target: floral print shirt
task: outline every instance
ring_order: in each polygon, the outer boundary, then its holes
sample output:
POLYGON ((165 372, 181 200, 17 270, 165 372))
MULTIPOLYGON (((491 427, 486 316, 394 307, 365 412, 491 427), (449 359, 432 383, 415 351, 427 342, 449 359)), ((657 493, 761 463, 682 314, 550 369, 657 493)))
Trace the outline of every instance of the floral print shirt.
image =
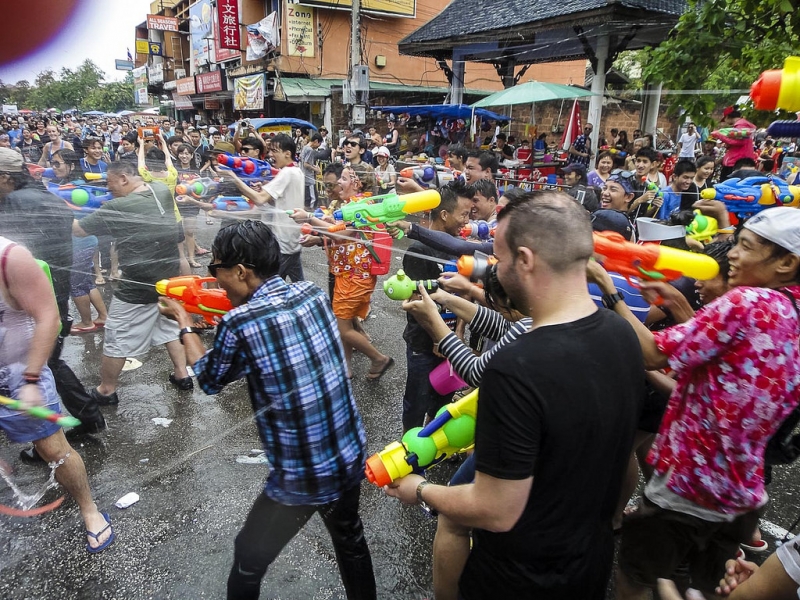
MULTIPOLYGON (((725 514, 741 514, 761 506, 765 499, 763 475, 764 450, 769 440, 800 400, 800 351, 798 347, 798 316, 793 304, 782 292, 765 288, 736 287, 699 311, 690 321, 654 334, 657 345, 669 358, 669 363, 677 376, 677 381, 648 460, 661 476, 674 469, 667 487, 676 494, 701 506, 725 514)), ((800 298, 800 286, 786 288, 796 299, 800 298)))

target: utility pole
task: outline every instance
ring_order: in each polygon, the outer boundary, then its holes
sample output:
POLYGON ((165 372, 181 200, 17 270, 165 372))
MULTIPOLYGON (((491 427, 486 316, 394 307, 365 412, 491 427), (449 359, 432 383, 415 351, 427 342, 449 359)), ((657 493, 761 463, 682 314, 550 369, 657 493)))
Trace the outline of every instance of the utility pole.
POLYGON ((352 0, 351 43, 351 73, 350 80, 351 94, 356 98, 352 108, 351 120, 353 124, 365 124, 365 112, 366 108, 363 101, 363 97, 368 94, 368 82, 366 94, 362 91, 357 83, 360 79, 359 75, 361 64, 361 49, 360 20, 361 0, 352 0))

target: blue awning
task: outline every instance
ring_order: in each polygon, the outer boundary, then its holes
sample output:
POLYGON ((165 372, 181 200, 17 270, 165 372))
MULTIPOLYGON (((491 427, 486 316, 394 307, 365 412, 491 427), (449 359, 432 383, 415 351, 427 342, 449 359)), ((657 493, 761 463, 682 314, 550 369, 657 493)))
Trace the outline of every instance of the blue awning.
MULTIPOLYGON (((462 104, 458 105, 452 104, 450 105, 424 105, 402 106, 372 106, 371 109, 386 113, 397 114, 408 114, 411 116, 420 116, 433 118, 472 119, 473 109, 468 105, 462 104)), ((505 122, 511 120, 509 117, 495 113, 486 109, 476 108, 474 114, 482 119, 488 119, 505 122)))
MULTIPOLYGON (((307 128, 316 131, 318 127, 307 121, 294 118, 254 118, 249 120, 251 124, 256 130, 262 127, 271 126, 288 125, 297 128, 307 128)), ((236 123, 227 126, 232 130, 236 128, 236 123)))

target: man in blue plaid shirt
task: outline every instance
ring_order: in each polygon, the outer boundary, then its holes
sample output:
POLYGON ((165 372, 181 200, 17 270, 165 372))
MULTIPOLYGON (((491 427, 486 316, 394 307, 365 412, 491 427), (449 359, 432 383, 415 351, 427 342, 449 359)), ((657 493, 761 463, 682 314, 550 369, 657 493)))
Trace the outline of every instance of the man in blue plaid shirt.
POLYGON ((226 384, 246 376, 259 433, 271 467, 264 492, 255 502, 235 542, 234 562, 228 581, 228 599, 258 599, 261 581, 269 565, 316 511, 320 514, 331 536, 348 599, 375 599, 376 589, 372 563, 359 514, 360 483, 364 475, 366 437, 346 373, 343 350, 335 320, 324 292, 312 282, 287 283, 279 277, 280 248, 272 231, 260 221, 243 221, 220 230, 214 242, 210 271, 235 307, 220 320, 212 349, 206 352, 189 316, 177 301, 162 298, 162 313, 178 322, 181 328, 180 339, 203 391, 216 395, 226 384))

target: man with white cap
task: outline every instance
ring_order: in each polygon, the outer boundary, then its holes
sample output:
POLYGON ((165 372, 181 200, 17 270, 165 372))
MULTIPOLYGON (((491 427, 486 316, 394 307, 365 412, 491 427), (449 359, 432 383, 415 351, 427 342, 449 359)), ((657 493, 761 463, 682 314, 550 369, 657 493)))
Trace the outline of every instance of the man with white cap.
MULTIPOLYGON (((728 255, 731 290, 696 313, 691 320, 654 334, 637 322, 621 298, 611 307, 631 324, 638 335, 648 369, 672 368, 677 381, 648 460, 655 470, 636 512, 624 520, 617 581, 617 597, 621 599, 645 598, 660 578, 670 578, 680 564, 688 564, 689 585, 711 594, 724 573, 726 560, 735 556, 740 543, 748 543, 768 499, 764 485, 764 454, 767 443, 798 403, 800 364, 798 301, 800 297, 800 211, 785 206, 763 210, 745 223, 728 255)), ((589 274, 607 294, 615 292, 610 279, 591 265, 589 274)))

